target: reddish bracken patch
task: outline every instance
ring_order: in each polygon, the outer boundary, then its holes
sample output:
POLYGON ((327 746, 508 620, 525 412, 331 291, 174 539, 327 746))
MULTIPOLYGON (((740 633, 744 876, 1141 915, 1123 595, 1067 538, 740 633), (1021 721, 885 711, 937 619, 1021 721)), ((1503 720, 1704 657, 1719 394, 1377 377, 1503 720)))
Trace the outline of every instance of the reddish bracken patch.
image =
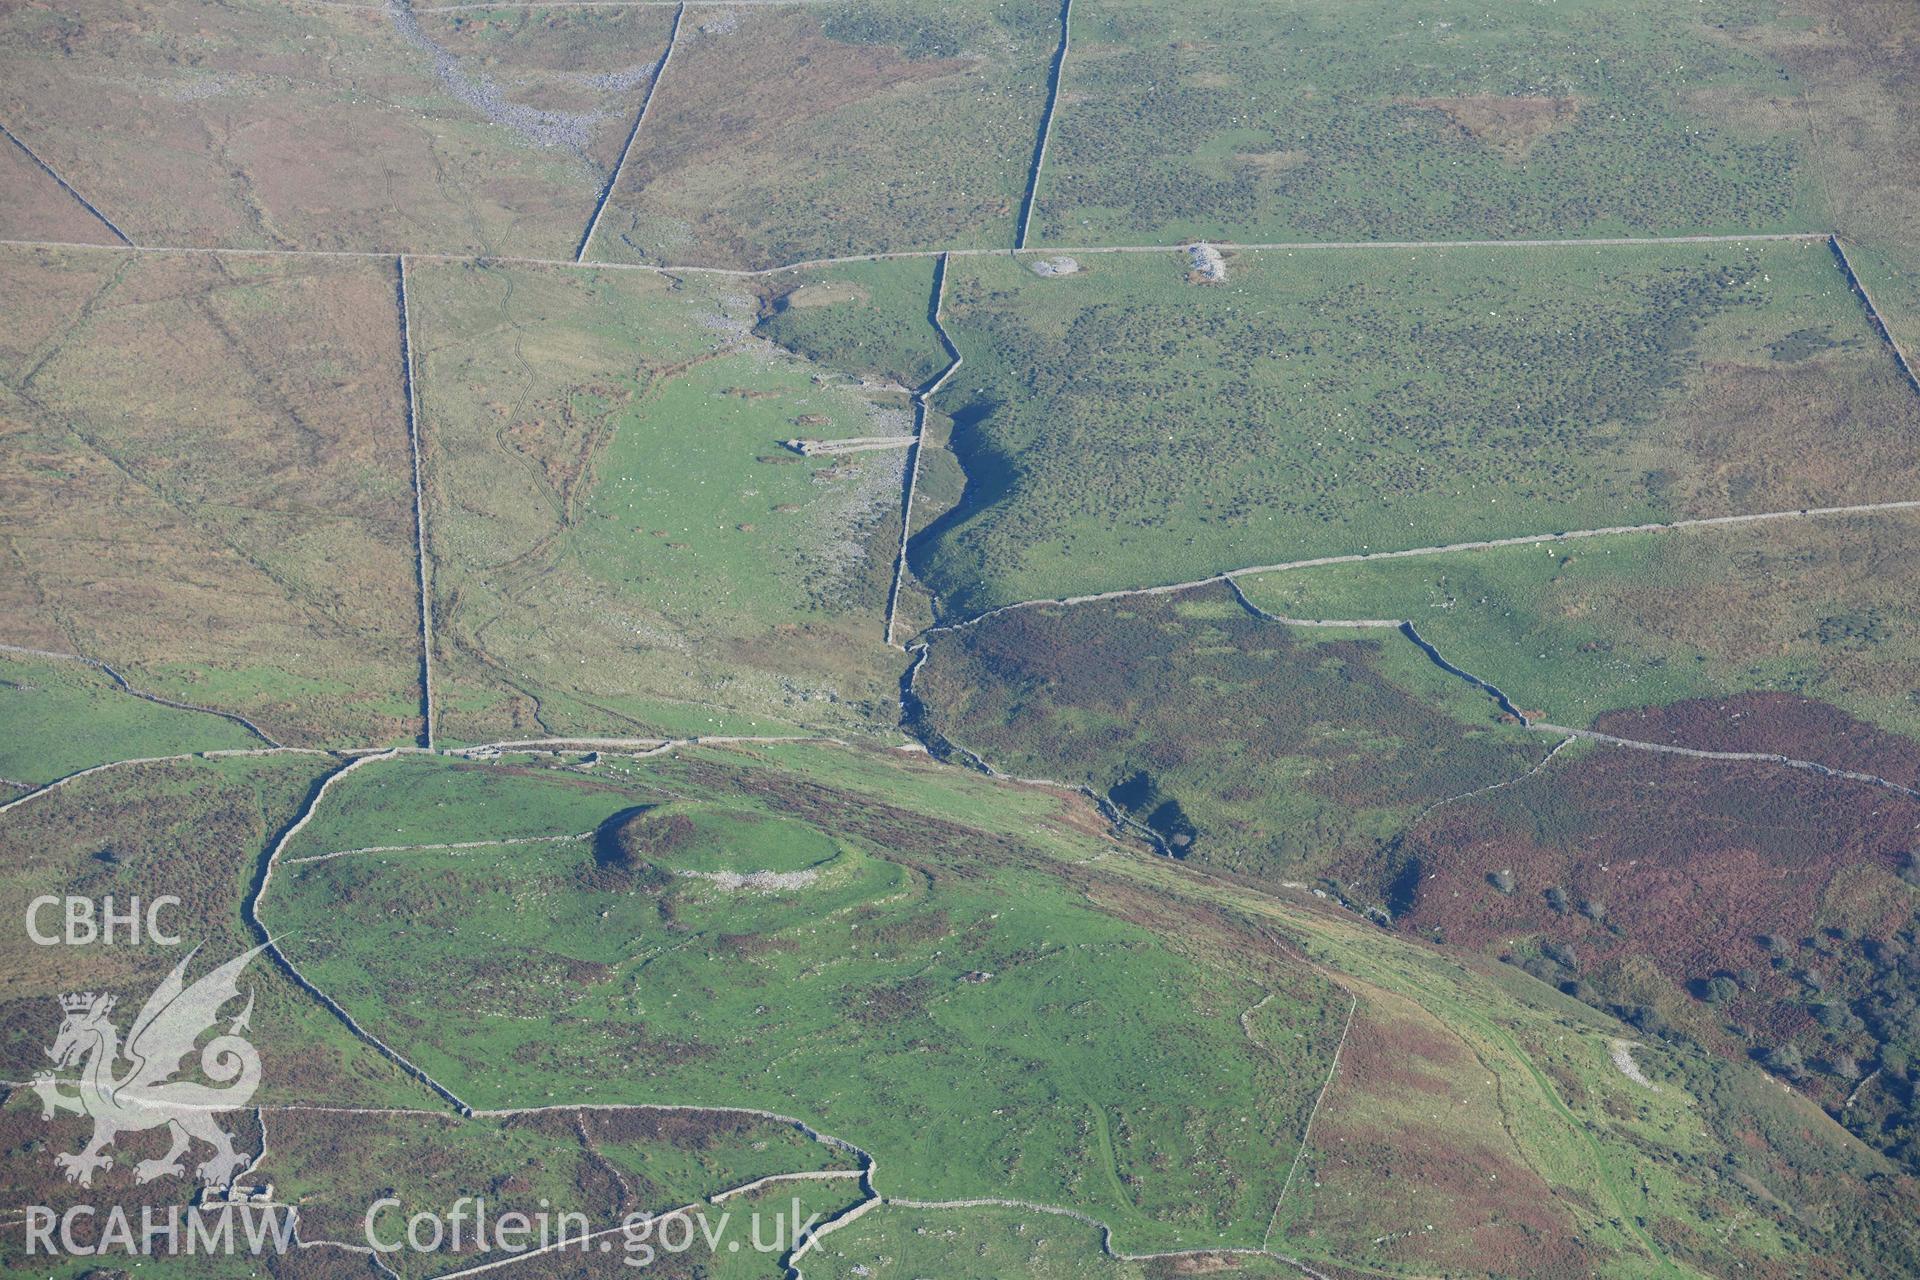
POLYGON ((1813 927, 1829 882, 1845 867, 1875 867, 1895 875, 1920 825, 1920 804, 1865 784, 1838 782, 1772 764, 1710 762, 1610 749, 1594 754, 1501 795, 1436 812, 1405 844, 1420 866, 1403 924, 1423 932, 1439 927, 1448 942, 1476 947, 1541 931, 1584 941, 1596 962, 1628 949, 1652 955, 1690 975, 1750 949, 1759 933, 1795 936, 1813 927), (1580 914, 1582 902, 1600 904, 1605 926, 1580 914), (1555 887, 1565 895, 1566 910, 1556 910, 1546 894, 1555 887), (1510 872, 1512 891, 1503 893, 1489 879, 1510 872))
POLYGON ((1908 786, 1920 786, 1920 744, 1886 732, 1827 703, 1791 694, 1755 693, 1724 699, 1695 699, 1664 706, 1607 713, 1595 720, 1595 729, 1622 737, 1706 750, 1766 752, 1872 774, 1908 786))
POLYGON ((1408 1021, 1386 1022, 1358 1014, 1342 1048, 1340 1066, 1343 1088, 1386 1095, 1409 1089, 1422 1094, 1444 1096, 1456 1085, 1449 1075, 1467 1069, 1471 1057, 1461 1045, 1435 1028, 1408 1021))
POLYGON ((1550 134, 1571 126, 1578 116, 1579 102, 1570 97, 1476 95, 1472 96, 1400 99, 1405 105, 1440 112, 1458 131, 1495 149, 1506 161, 1523 161, 1539 141, 1550 134))
POLYGON ((1829 1038, 1816 1023, 1824 1005, 1843 1009, 1872 990, 1881 946, 1914 923, 1912 895, 1897 879, 1920 838, 1920 804, 1883 788, 1759 762, 1717 762, 1610 748, 1575 757, 1519 785, 1436 812, 1401 842, 1392 864, 1369 866, 1402 928, 1456 947, 1512 958, 1601 1006, 1674 1023, 1731 1056, 1797 1043, 1818 1067, 1798 1080, 1803 1090, 1829 1106, 1843 1098, 1874 1048, 1855 1031, 1829 1038))
POLYGON ((1374 1242, 1369 1259, 1419 1271, 1469 1269, 1476 1273, 1567 1278, 1592 1275, 1602 1259, 1581 1240, 1571 1201, 1555 1193, 1515 1152, 1501 1125, 1499 1104, 1486 1074, 1466 1049, 1416 1012, 1402 1019, 1368 1005, 1356 1016, 1343 1047, 1339 1072, 1324 1102, 1314 1132, 1308 1168, 1311 1213, 1291 1230, 1310 1238, 1374 1242))

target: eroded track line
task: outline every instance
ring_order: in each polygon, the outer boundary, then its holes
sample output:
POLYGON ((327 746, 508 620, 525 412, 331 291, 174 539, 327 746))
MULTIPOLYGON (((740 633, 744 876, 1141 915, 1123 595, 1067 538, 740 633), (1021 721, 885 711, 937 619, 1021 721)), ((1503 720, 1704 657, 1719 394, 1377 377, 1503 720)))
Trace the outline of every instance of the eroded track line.
POLYGON ((4 124, 0 124, 0 133, 64 191, 128 248, 136 247, 130 237, 89 200, 78 192, 61 174, 45 161, 4 124))
POLYGON ((650 78, 634 121, 616 163, 596 204, 586 229, 579 243, 574 260, 575 265, 583 264, 599 223, 623 173, 626 162, 644 124, 657 91, 675 51, 687 5, 683 2, 677 5, 667 44, 650 78))

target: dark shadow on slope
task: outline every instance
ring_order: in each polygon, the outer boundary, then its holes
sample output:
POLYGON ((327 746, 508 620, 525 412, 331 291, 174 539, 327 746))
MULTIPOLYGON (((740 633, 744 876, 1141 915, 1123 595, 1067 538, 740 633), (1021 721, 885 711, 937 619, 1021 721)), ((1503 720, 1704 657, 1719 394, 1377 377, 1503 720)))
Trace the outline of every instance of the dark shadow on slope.
POLYGON ((944 607, 930 560, 938 549, 953 557, 955 536, 977 516, 1002 502, 1014 489, 1021 475, 1011 456, 991 444, 982 428, 1003 406, 997 402, 983 399, 966 405, 951 416, 952 428, 948 447, 962 469, 965 481, 959 501, 912 537, 908 545, 908 564, 915 574, 935 590, 936 617, 943 622, 952 617, 944 607))

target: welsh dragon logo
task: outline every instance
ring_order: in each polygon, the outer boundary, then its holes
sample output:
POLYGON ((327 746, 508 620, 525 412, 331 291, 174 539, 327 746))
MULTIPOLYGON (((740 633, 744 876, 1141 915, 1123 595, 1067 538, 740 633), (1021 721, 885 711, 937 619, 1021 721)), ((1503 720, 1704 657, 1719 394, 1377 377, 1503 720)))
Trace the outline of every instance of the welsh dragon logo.
POLYGON ((90 1187, 94 1173, 114 1163, 105 1150, 120 1134, 166 1126, 172 1145, 163 1158, 142 1160, 135 1167, 136 1182, 185 1173, 182 1161, 196 1139, 213 1148, 213 1155, 196 1168, 201 1182, 226 1185, 250 1163, 215 1121, 217 1114, 247 1105, 261 1081, 258 1051, 239 1034, 249 1026, 253 996, 227 1029, 200 1049, 201 1072, 224 1088, 173 1079, 203 1033, 215 1026, 221 1007, 239 996, 238 974, 264 947, 256 947, 187 986, 184 975, 198 948, 188 954, 151 995, 132 1024, 123 1048, 111 1018, 115 996, 90 993, 61 997, 64 1018, 49 1054, 57 1069, 80 1066, 76 1093, 64 1093, 54 1072, 41 1073, 30 1085, 42 1102, 44 1120, 63 1110, 92 1117, 95 1127, 91 1140, 81 1151, 54 1157, 69 1181, 90 1187))

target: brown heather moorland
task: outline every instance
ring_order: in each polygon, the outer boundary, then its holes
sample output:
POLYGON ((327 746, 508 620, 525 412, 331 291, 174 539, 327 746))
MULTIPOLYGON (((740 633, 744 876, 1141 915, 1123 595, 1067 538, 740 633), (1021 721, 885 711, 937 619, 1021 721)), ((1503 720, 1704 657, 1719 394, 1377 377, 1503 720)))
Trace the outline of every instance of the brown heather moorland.
POLYGON ((414 593, 410 469, 393 267, 373 262, 165 257, 113 258, 14 248, 0 252, 0 276, 19 322, 0 371, 1 526, 10 563, 0 582, 4 641, 111 661, 145 689, 246 714, 283 742, 352 745, 411 740, 417 728, 418 603, 414 593))

